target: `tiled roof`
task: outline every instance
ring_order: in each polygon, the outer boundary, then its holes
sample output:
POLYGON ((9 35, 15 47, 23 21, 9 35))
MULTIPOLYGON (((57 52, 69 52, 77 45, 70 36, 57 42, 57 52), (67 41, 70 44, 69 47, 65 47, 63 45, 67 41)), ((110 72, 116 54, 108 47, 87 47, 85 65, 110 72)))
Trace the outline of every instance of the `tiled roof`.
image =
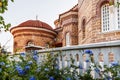
POLYGON ((51 30, 53 30, 53 28, 51 26, 44 22, 37 20, 30 20, 26 21, 22 23, 15 27, 34 27, 43 28, 51 30))

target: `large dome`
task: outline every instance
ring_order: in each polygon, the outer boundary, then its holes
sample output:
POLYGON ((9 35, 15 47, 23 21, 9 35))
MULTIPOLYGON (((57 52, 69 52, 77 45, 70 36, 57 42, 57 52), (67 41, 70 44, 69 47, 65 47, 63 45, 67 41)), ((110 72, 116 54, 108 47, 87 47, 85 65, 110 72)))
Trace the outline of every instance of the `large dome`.
MULTIPOLYGON (((36 27, 43 28, 51 30, 53 30, 53 28, 51 26, 44 22, 37 20, 30 20, 26 21, 22 23, 15 27, 36 27)), ((14 28, 14 27, 13 26, 13 28, 14 28)))
POLYGON ((11 28, 10 31, 12 33, 14 40, 14 51, 18 50, 16 49, 21 49, 17 51, 20 52, 18 51, 23 52, 29 48, 31 49, 35 48, 36 49, 41 48, 37 46, 46 47, 46 45, 48 42, 52 42, 55 37, 57 34, 52 27, 48 25, 48 24, 38 20, 29 20, 27 21, 26 21, 16 26, 11 28), (33 46, 34 45, 34 47, 32 46, 29 46, 29 42, 31 45, 31 42, 33 46))

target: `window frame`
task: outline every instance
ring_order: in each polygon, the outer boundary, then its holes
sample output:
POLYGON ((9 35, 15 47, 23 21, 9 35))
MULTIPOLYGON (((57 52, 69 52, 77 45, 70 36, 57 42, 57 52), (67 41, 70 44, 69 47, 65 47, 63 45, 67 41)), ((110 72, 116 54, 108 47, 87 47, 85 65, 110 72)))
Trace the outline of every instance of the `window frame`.
POLYGON ((66 39, 65 43, 66 41, 66 46, 70 46, 71 44, 70 36, 70 32, 67 32, 65 36, 65 41, 66 39))

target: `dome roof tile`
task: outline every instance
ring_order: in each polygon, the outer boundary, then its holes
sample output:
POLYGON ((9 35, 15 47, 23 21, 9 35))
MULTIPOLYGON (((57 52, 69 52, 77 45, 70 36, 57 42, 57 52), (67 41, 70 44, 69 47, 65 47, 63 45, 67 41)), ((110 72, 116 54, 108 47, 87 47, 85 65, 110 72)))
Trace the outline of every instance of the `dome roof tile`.
POLYGON ((44 22, 37 20, 30 20, 26 21, 22 23, 15 27, 36 27, 48 29, 53 30, 53 28, 51 26, 44 22))

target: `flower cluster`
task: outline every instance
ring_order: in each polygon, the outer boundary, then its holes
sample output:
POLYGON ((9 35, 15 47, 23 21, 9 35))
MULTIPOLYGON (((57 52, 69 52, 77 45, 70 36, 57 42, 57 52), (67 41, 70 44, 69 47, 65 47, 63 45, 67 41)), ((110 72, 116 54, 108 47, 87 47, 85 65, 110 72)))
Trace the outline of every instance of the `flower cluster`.
MULTIPOLYGON (((118 62, 111 62, 111 67, 107 67, 107 66, 104 67, 104 71, 102 71, 101 67, 98 65, 93 64, 95 65, 93 67, 89 66, 89 69, 85 70, 82 64, 76 65, 75 66, 74 61, 71 60, 71 65, 68 66, 63 68, 60 68, 59 64, 58 55, 56 55, 53 53, 48 54, 45 60, 39 66, 38 63, 38 59, 39 57, 37 51, 33 51, 31 54, 25 53, 19 53, 21 54, 11 56, 12 59, 8 59, 9 56, 7 55, 1 55, 0 60, 0 80, 94 80, 94 79, 91 74, 91 71, 93 71, 97 73, 100 77, 98 77, 102 80, 107 79, 112 79, 119 80, 120 78, 117 74, 120 70, 120 66, 119 66, 118 62), (109 74, 107 73, 111 73, 111 77, 109 74), (16 60, 17 59, 19 60, 16 60)), ((94 53, 90 50, 87 50, 84 53, 92 55, 94 53)), ((86 60, 86 64, 88 63, 89 65, 90 61, 91 60, 86 60)))

